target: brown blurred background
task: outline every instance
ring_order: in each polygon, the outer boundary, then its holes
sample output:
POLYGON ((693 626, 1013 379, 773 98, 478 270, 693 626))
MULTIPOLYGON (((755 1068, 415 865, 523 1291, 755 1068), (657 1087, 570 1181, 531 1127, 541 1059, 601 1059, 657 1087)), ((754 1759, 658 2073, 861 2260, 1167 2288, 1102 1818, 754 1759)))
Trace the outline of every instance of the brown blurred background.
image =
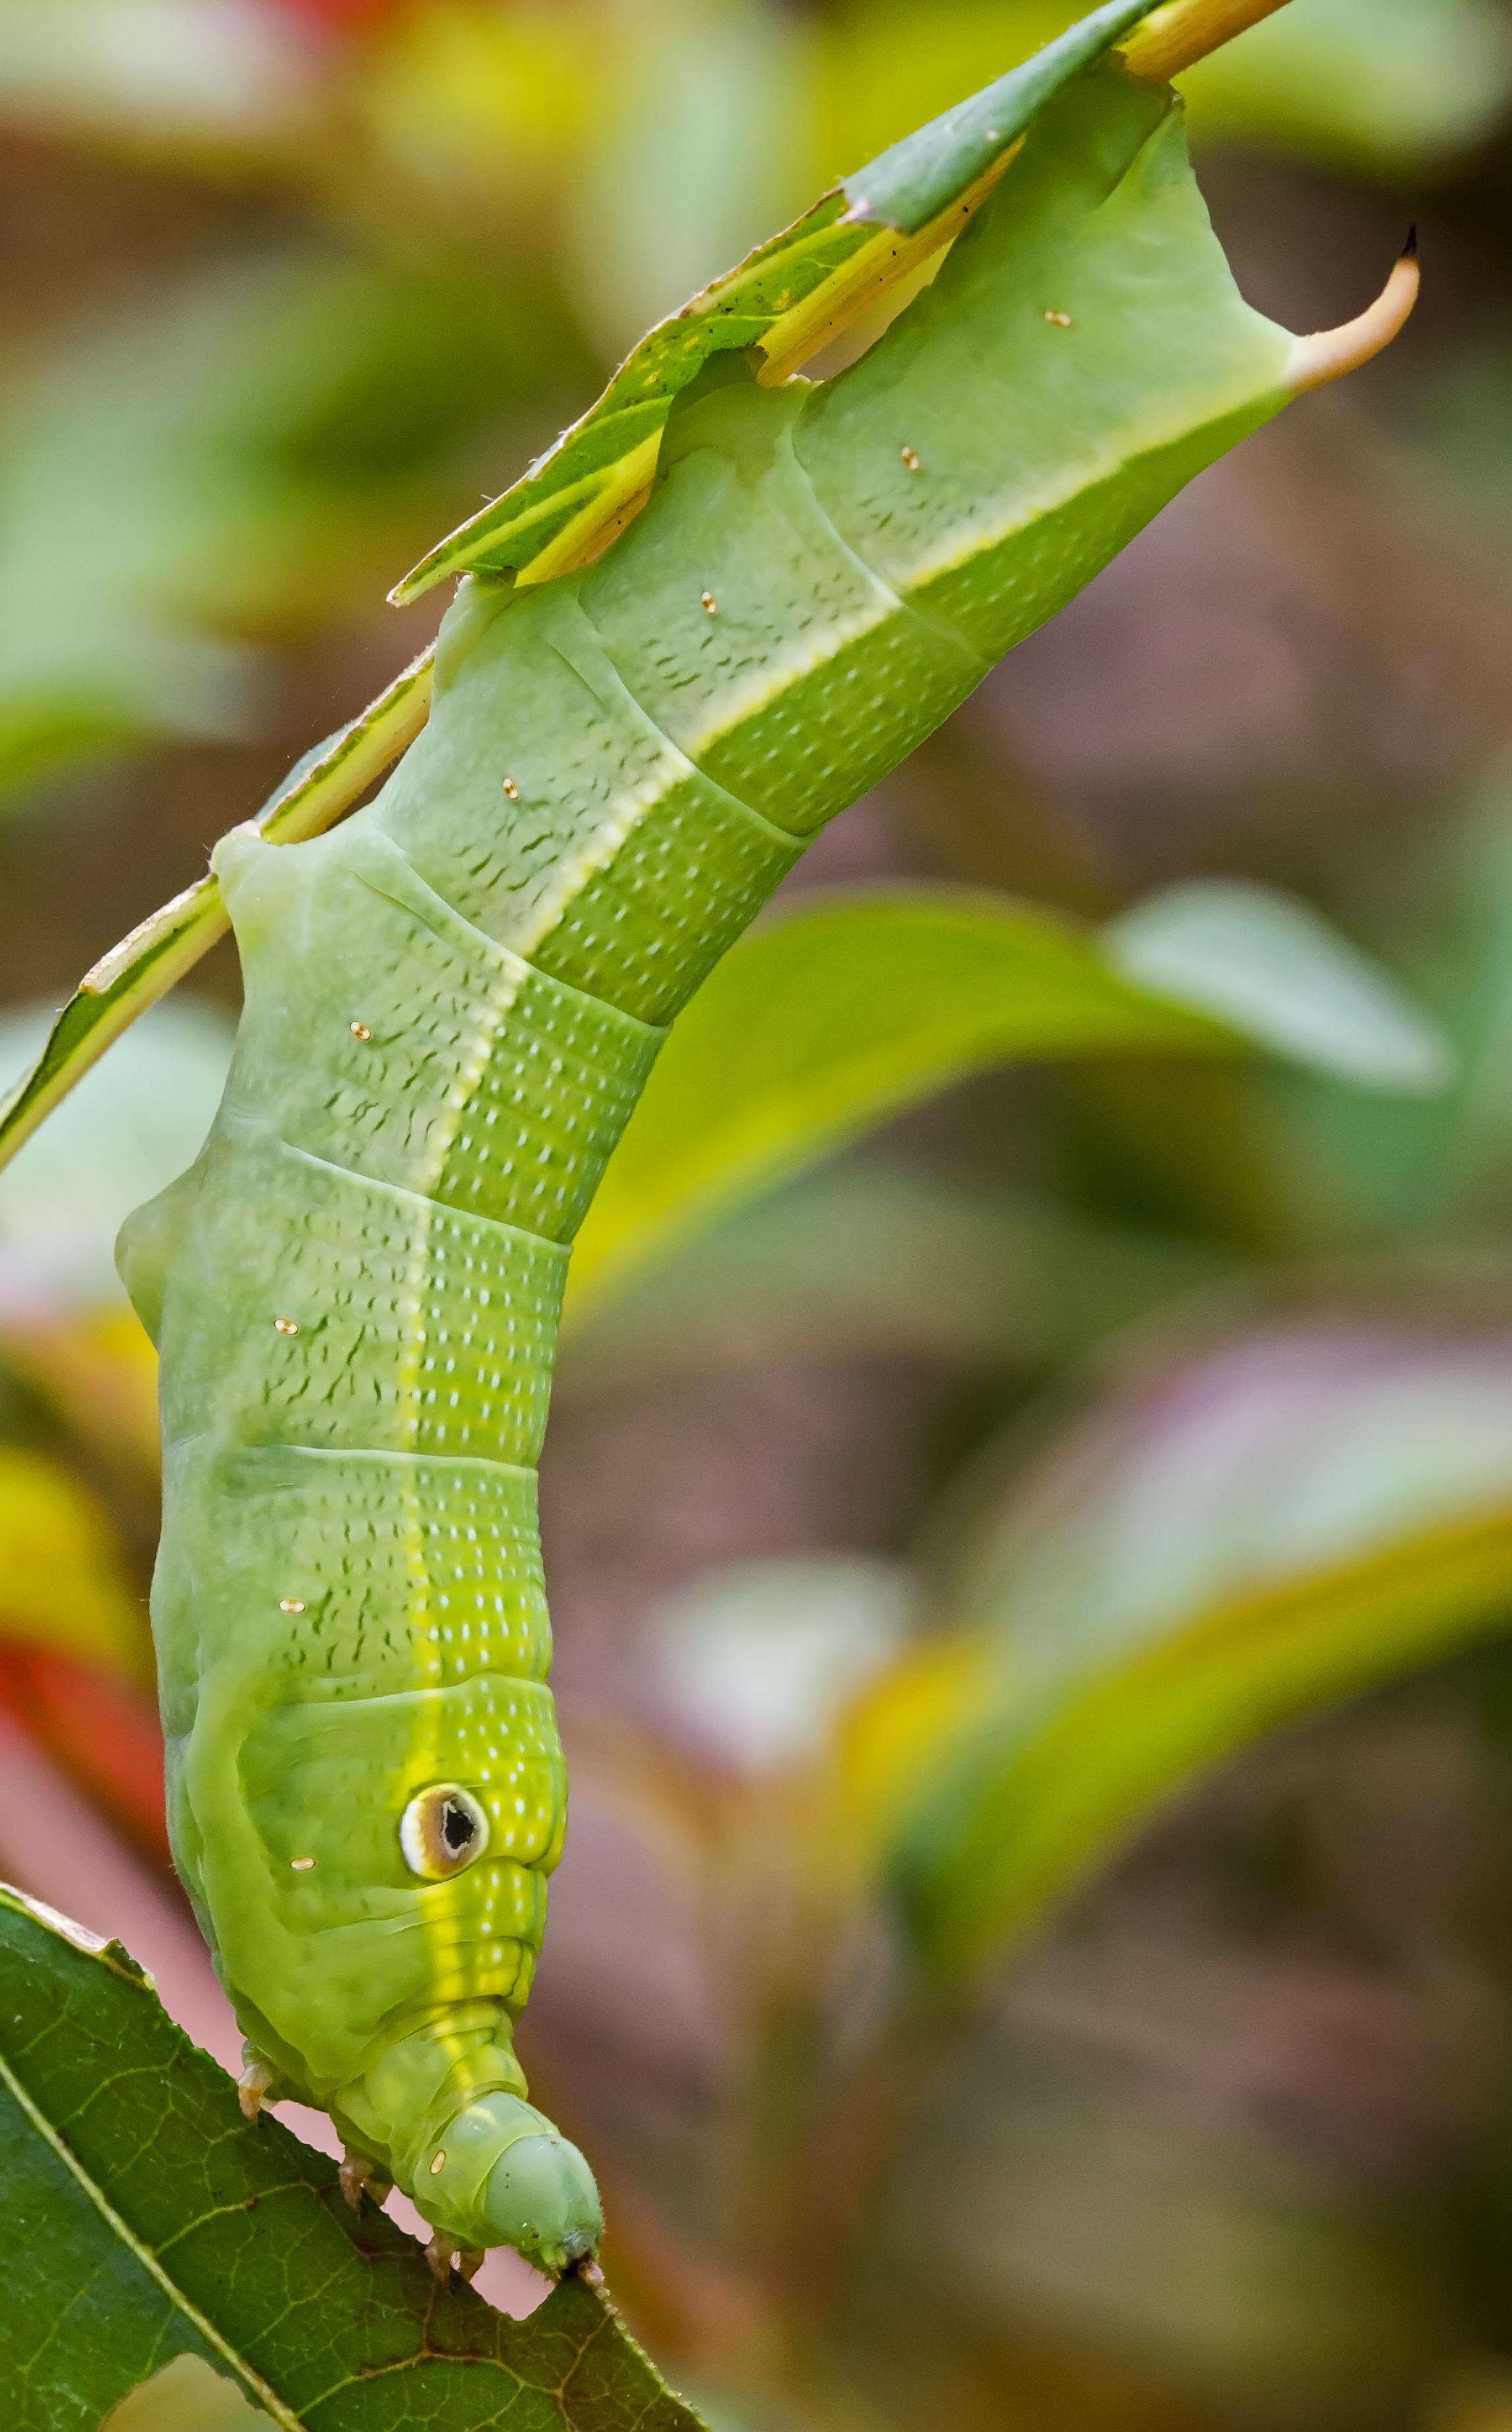
MULTIPOLYGON (((1298 0, 1189 82, 1202 180, 1247 296, 1299 330, 1352 314, 1420 219, 1426 297, 1406 337, 1368 375, 1298 409, 1199 483, 900 774, 823 839, 796 886, 943 876, 1100 919, 1167 884, 1218 874, 1275 884, 1316 904, 1433 1010, 1463 1059, 1447 1093, 1410 1104, 1280 1072, 1132 1064, 1017 1070, 956 1091, 671 1258, 566 1345, 544 1491, 574 1825, 523 2049, 538 2094, 603 2166, 625 2309, 725 2432, 1066 2425, 1073 2432, 1502 2432, 1512 2400, 1512 1582, 1465 1595, 1419 1542, 1512 1497, 1512 8, 1502 0, 1298 0), (833 1865, 835 1788, 854 1761, 905 1770, 938 1659, 967 1628, 1011 1648, 1004 1742, 1088 1680, 1117 1700, 1130 1647, 1176 1646, 1271 1590, 1416 1546, 1396 1651, 1368 1631, 1312 1687, 1280 1686, 1263 1650, 1198 1747, 1161 1761, 1073 1870, 943 1998, 909 1958, 911 1858, 833 1865)), ((0 0, 0 1064, 18 1071, 85 965, 203 868, 208 847, 430 635, 436 608, 386 609, 387 585, 579 412, 638 330, 852 165, 1061 28, 1051 0, 0 0)), ((212 2011, 163 1852, 144 1605, 155 1528, 150 1359, 110 1271, 114 1223, 193 1155, 219 1085, 237 975, 223 948, 0 1181, 0 1872, 153 1950, 193 2023, 212 2011)))

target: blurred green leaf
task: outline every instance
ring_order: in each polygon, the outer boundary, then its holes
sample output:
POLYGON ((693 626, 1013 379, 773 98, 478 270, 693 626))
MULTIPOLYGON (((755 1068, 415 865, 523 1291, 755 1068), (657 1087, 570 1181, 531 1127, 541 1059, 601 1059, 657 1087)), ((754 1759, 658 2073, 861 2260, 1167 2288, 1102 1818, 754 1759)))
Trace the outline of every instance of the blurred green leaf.
MULTIPOLYGON (((1059 918, 991 895, 924 889, 849 892, 774 921, 730 953, 676 1024, 587 1217, 574 1253, 569 1305, 580 1309, 671 1240, 950 1083, 1010 1059, 1136 1053, 1218 1057, 1273 1046, 1289 1029, 1290 1050, 1361 1078, 1372 1061, 1358 994, 1342 993, 1349 1019, 1332 1019, 1327 983, 1348 957, 1319 924, 1281 976, 1288 993, 1304 968, 1320 981, 1317 1020, 1293 1023, 1267 995, 1264 970, 1252 971, 1244 1020, 1216 1020, 1169 988, 1158 993, 1127 977, 1095 935, 1059 918)), ((1392 999, 1371 1077, 1400 1087, 1402 1010, 1392 999)))
POLYGON ((977 1650, 977 1706, 949 1715, 943 1754, 895 1834, 892 1869, 918 1950, 947 1979, 977 1969, 1033 1929, 1150 1811, 1199 1772, 1266 1731, 1512 1627, 1512 1360, 1504 1342, 1473 1344, 1325 1322, 1240 1340, 1130 1389, 966 1526, 944 1604, 977 1650))
MULTIPOLYGON (((182 1000, 157 1007, 121 1041, 108 1072, 91 1072, 17 1164, 0 1175, 0 1288, 17 1298, 35 1288, 48 1307, 88 1309, 121 1299, 114 1265, 114 1239, 126 1215, 180 1173, 201 1147, 224 1086, 234 1031, 229 1019, 211 1005, 182 1000)), ((0 1016, 0 1080, 29 1067, 43 1048, 52 1023, 49 1012, 41 1008, 0 1016)))
POLYGON ((857 1348, 1010 1369, 1038 1366, 1067 1355, 1227 1271, 1217 1254, 1175 1236, 1086 1220, 1059 1205, 898 1169, 871 1168, 810 1174, 699 1236, 676 1242, 669 1256, 575 1315, 567 1329, 555 1380, 558 1396, 667 1372, 706 1367, 733 1357, 857 1348))
POLYGON ((1335 167, 1366 171, 1395 183, 1446 164, 1492 135, 1512 101, 1512 25, 1495 0, 1292 0, 1292 4, 1183 76, 1198 130, 1262 139, 1335 167))
POLYGON ((1103 945, 1113 966, 1138 984, 1209 1011, 1287 1059, 1369 1089, 1411 1094, 1436 1094, 1453 1078, 1454 1063, 1446 1039, 1379 967, 1358 953, 1306 904, 1252 882, 1194 881, 1169 888, 1121 916, 1103 931, 1103 945))
POLYGON ((4 414, 4 468, 0 475, 0 569, 8 611, 0 639, 0 794, 86 751, 159 735, 228 737, 255 730, 264 713, 259 646, 376 591, 429 529, 471 493, 473 435, 552 382, 550 315, 497 284, 456 275, 293 251, 235 267, 57 346, 15 380, 4 414))
POLYGON ((288 2432, 697 2432, 697 2420, 664 2387, 603 2300, 576 2278, 564 2281, 528 2322, 507 2321, 460 2285, 438 2293, 418 2246, 370 2207, 358 2221, 340 2199, 334 2168, 269 2120, 252 2129, 241 2118, 230 2080, 172 2025, 135 1963, 9 1892, 0 1892, 0 2131, 6 2202, 0 2212, 0 2373, 13 2432, 95 2432, 102 2415, 176 2355, 198 2356, 230 2376, 288 2432))
POLYGON ((1385 964, 1402 977, 1448 1040, 1454 1069, 1447 1088, 1429 1100, 1370 1099, 1298 1071, 1278 1077, 1251 1108, 1268 1170, 1290 1202, 1292 1238, 1313 1249, 1385 1245, 1498 1253, 1512 1211, 1512 805, 1504 770, 1495 768, 1475 791, 1431 866, 1414 872, 1371 940, 1385 964))

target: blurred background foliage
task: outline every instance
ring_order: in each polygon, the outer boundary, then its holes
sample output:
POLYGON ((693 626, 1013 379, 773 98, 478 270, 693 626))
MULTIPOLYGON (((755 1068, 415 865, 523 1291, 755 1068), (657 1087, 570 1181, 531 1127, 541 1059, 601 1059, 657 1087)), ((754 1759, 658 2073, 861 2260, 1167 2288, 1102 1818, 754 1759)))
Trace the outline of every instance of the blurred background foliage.
MULTIPOLYGON (((1299 329, 1347 316, 1420 215, 1429 289, 1410 335, 1370 375, 1297 411, 1207 478, 809 859, 778 957, 812 918, 830 941, 823 1073, 794 1023, 751 1123, 658 1215, 645 1172, 699 1153, 739 1025, 739 976, 697 1030, 605 1206, 566 1344, 543 1486, 575 1821, 523 2050, 541 2099, 593 2152, 610 2202, 610 2280, 632 2320, 722 2431, 1504 2432, 1512 2422, 1512 7, 1504 0, 1298 0, 1189 80, 1204 182, 1248 294, 1299 329), (1000 937, 991 1022, 943 1005, 926 932, 947 886, 1000 937), (1275 1055, 1199 1054, 1118 993, 1145 987, 1226 1019, 1275 1055), (893 1017, 887 1077, 844 1027, 884 999, 893 1017)), ((620 348, 825 183, 1065 24, 1057 0, 0 0, 0 1067, 19 1070, 81 968, 201 867, 208 845, 428 636, 435 608, 383 609, 387 583, 585 406, 620 348)), ((0 1185, 0 1870, 144 1948, 173 1921, 144 1602, 156 1520, 151 1357, 112 1280, 115 1223, 195 1151, 223 1074, 237 982, 229 954, 127 1038, 0 1185)), ((226 2402, 195 2383, 134 2402, 134 2432, 212 2432, 226 2402)))

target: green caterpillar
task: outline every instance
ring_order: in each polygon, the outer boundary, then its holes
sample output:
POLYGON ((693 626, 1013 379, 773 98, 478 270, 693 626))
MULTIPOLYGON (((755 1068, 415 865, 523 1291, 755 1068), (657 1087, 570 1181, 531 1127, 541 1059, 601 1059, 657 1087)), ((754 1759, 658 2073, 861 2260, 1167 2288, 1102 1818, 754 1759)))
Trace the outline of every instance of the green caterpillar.
POLYGON ((930 287, 856 365, 829 383, 761 387, 742 356, 716 357, 673 407, 651 502, 596 565, 527 590, 469 579, 442 626, 431 720, 371 805, 319 840, 276 848, 239 833, 215 856, 244 960, 246 1005, 223 1107, 196 1165, 126 1227, 122 1272, 161 1351, 166 1513, 154 1591, 176 1855, 247 2037, 246 2107, 285 2093, 324 2106, 348 2139, 348 2189, 397 2180, 434 2225, 437 2268, 504 2242, 555 2272, 592 2252, 602 2218, 587 2163, 526 2100, 511 2027, 528 1994, 567 1810, 536 1527, 535 1480, 569 1247, 671 1020, 819 831, 941 723, 1010 648, 1056 611, 1193 475, 1344 355, 1280 330, 1239 299, 1190 173, 1178 101, 1105 59, 1066 83, 930 287))

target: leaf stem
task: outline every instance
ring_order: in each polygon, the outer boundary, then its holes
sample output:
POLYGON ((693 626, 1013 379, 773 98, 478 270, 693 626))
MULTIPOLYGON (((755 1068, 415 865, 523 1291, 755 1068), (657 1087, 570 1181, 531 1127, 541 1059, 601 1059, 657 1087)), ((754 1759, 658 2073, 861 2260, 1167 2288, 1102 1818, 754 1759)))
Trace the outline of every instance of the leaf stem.
POLYGON ((1127 68, 1143 81, 1165 82, 1286 5, 1286 0, 1167 0, 1167 4, 1153 10, 1118 49, 1127 68))
MULTIPOLYGON (((210 872, 142 922, 92 968, 56 1021, 39 1062, 0 1106, 0 1163, 3 1167, 121 1034, 189 972, 225 932, 229 922, 218 880, 210 872)), ((283 785, 250 826, 265 840, 280 844, 307 840, 338 822, 417 735, 426 720, 432 690, 433 651, 428 650, 402 671, 375 701, 283 785)))

